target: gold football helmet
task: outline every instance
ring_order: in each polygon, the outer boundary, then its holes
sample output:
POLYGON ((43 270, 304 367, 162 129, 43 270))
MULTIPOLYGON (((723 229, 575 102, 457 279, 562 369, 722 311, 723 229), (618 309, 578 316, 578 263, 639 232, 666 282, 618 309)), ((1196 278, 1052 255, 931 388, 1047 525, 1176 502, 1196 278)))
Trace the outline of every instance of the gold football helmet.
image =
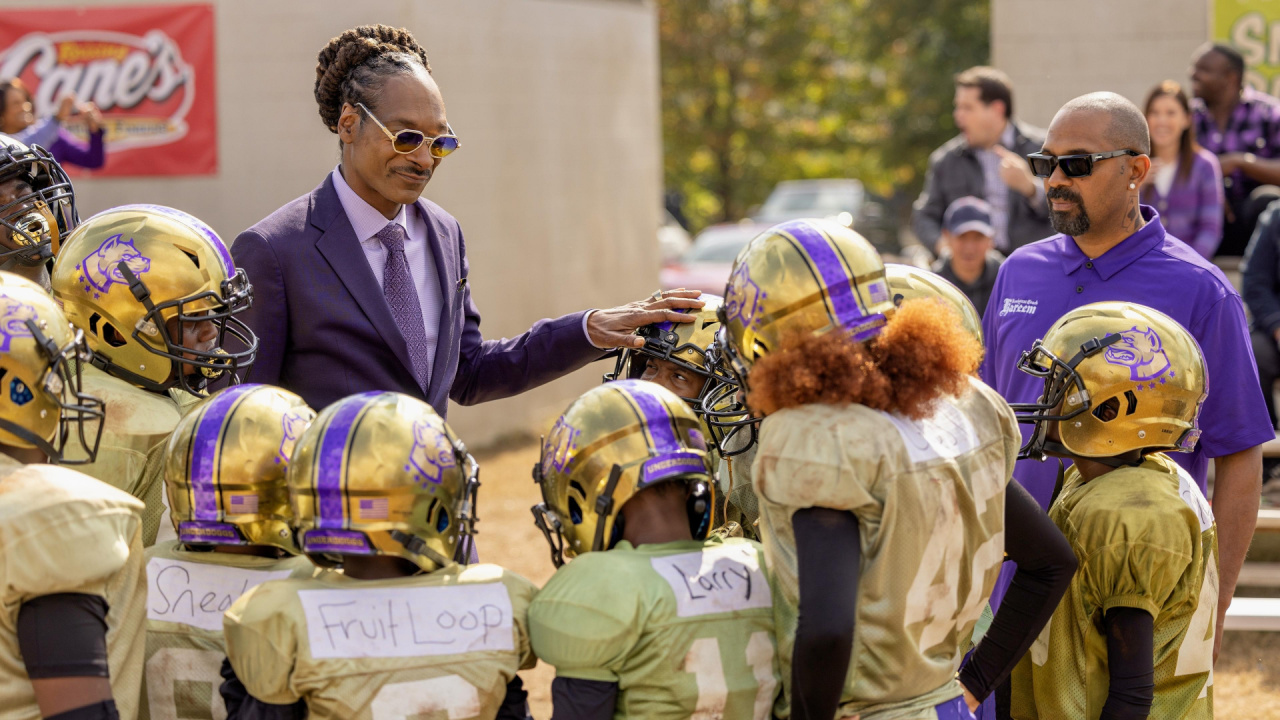
POLYGON ((62 168, 47 150, 38 146, 28 146, 11 137, 0 134, 0 246, 0 262, 14 260, 28 266, 40 265, 58 253, 61 240, 76 227, 78 220, 71 183, 62 168))
POLYGON ((1098 302, 1065 313, 1018 363, 1019 370, 1044 379, 1044 393, 1037 403, 1011 404, 1020 422, 1037 426, 1019 455, 1043 460, 1047 453, 1106 460, 1132 451, 1151 452, 1161 450, 1192 452, 1200 435, 1196 420, 1208 390, 1204 357, 1194 337, 1170 317, 1146 306, 1122 302, 1098 302), (1048 439, 1047 432, 1056 423, 1059 439, 1048 439))
MULTIPOLYGON (((717 335, 712 359, 729 367, 742 389, 749 388, 749 371, 756 361, 778 347, 785 338, 800 334, 821 334, 838 329, 860 342, 877 336, 894 310, 883 263, 871 243, 851 229, 827 220, 805 219, 780 223, 752 239, 736 258, 720 311, 722 326, 717 335)), ((729 433, 758 421, 744 416, 742 404, 725 404, 739 389, 722 387, 704 397, 703 411, 711 428, 729 433)))
POLYGON ((164 475, 173 523, 180 541, 190 545, 261 545, 275 547, 294 555, 298 553, 291 527, 292 512, 290 508, 286 472, 295 443, 317 414, 298 396, 281 388, 249 383, 224 389, 194 406, 177 425, 167 442, 164 475))
POLYGON ((163 392, 176 385, 193 394, 202 396, 208 381, 226 374, 238 383, 241 371, 252 363, 257 347, 257 336, 235 316, 248 308, 252 300, 251 286, 243 271, 235 268, 228 249, 214 231, 198 219, 175 209, 154 205, 127 205, 104 211, 84 221, 64 243, 51 277, 53 293, 73 323, 84 331, 94 352, 93 363, 112 375, 154 392, 163 392), (217 343, 210 351, 182 347, 182 326, 212 321, 217 331, 217 343), (228 335, 236 339, 245 349, 230 354, 224 347, 228 335), (184 364, 198 372, 189 378, 183 371, 184 364), (177 320, 177 338, 166 323, 177 320))
POLYGON ((981 318, 977 309, 965 294, 956 286, 938 274, 909 265, 891 263, 884 265, 895 307, 903 301, 926 297, 937 298, 951 305, 959 314, 966 330, 982 344, 983 338, 981 318))
POLYGON ((544 502, 532 508, 536 523, 551 546, 552 560, 557 566, 582 552, 608 550, 621 538, 621 524, 616 521, 618 512, 637 492, 663 482, 680 481, 691 484, 690 521, 694 537, 704 537, 713 524, 714 497, 710 460, 697 415, 679 396, 654 383, 636 380, 620 380, 595 387, 569 406, 543 441, 540 460, 532 473, 539 484, 544 502))
POLYGON ((406 395, 388 392, 369 392, 345 398, 325 408, 298 441, 287 474, 299 543, 317 564, 329 567, 341 565, 343 555, 386 555, 402 557, 428 572, 453 562, 467 562, 476 516, 479 467, 464 445, 430 405, 406 395))
POLYGON ((0 444, 21 448, 36 448, 49 457, 50 462, 72 465, 95 462, 103 425, 104 407, 101 400, 83 392, 79 367, 89 358, 89 350, 83 334, 69 323, 60 308, 41 286, 12 273, 0 272, 0 444), (64 457, 66 446, 73 433, 82 447, 83 459, 69 460, 64 457))

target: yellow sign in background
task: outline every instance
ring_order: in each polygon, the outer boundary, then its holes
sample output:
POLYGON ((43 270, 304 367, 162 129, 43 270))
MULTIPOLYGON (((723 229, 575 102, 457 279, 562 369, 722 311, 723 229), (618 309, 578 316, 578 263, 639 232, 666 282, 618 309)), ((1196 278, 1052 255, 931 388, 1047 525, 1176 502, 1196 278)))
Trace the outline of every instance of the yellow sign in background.
POLYGON ((1280 95, 1280 0, 1212 0, 1212 36, 1215 41, 1230 44, 1243 54, 1246 65, 1244 81, 1246 85, 1273 95, 1280 95))

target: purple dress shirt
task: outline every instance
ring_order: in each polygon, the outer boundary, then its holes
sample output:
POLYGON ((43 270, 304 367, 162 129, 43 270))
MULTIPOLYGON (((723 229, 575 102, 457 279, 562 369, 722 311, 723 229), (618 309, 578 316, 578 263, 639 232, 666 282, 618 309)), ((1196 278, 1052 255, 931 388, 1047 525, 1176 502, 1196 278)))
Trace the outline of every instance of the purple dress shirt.
MULTIPOLYGON (((1260 389, 1241 298, 1219 269, 1179 240, 1167 234, 1154 208, 1141 206, 1147 225, 1100 257, 1089 260, 1070 237, 1059 234, 1016 250, 1001 268, 982 323, 988 349, 980 375, 1009 402, 1034 402, 1043 391, 1043 380, 1018 371, 1015 363, 1061 316, 1073 308, 1097 301, 1126 301, 1148 305, 1167 314, 1192 332, 1205 355, 1210 391, 1198 420, 1203 433, 1196 451, 1170 455, 1192 474, 1204 491, 1209 459, 1245 450, 1275 437, 1260 389)), ((1056 480, 1057 462, 1019 461, 1013 475, 1046 508, 1056 480)), ((1023 432, 1025 440, 1032 426, 1026 425, 1023 432)))
POLYGON ((1154 207, 1159 213, 1161 221, 1169 235, 1183 240, 1204 258, 1211 258, 1221 242, 1223 225, 1223 180, 1219 163, 1216 156, 1201 147, 1192 155, 1191 168, 1185 180, 1181 178, 1182 166, 1175 167, 1173 183, 1166 195, 1162 195, 1153 183, 1142 190, 1141 198, 1143 203, 1154 207))

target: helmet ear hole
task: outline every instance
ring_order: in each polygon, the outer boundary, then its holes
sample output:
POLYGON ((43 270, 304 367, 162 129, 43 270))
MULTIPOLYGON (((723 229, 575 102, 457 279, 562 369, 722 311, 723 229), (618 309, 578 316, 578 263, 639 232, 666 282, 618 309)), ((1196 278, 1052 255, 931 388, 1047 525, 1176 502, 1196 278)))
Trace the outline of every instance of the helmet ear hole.
POLYGON ((568 500, 568 506, 571 522, 576 525, 581 523, 583 519, 583 513, 581 507, 576 499, 571 496, 568 500))
POLYGON ((102 327, 102 331, 100 335, 107 344, 113 347, 123 347, 126 343, 126 339, 109 323, 103 323, 102 327))
POLYGON ((187 251, 183 250, 183 254, 187 256, 195 266, 196 268, 200 268, 200 261, 197 255, 187 251))
POLYGON ((1125 393, 1125 397, 1127 401, 1127 407, 1126 416, 1135 414, 1137 407, 1137 398, 1133 391, 1127 390, 1125 393))
POLYGON ((1118 397, 1114 396, 1099 404, 1091 413, 1099 420, 1105 423, 1115 419, 1119 414, 1119 409, 1120 405, 1118 397))

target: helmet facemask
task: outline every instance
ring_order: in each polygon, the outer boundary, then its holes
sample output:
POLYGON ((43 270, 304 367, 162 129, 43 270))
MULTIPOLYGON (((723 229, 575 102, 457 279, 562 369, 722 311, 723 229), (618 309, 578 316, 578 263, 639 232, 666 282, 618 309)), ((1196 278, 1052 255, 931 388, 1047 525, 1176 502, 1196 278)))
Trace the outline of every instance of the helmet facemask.
POLYGON ((720 369, 716 383, 705 391, 698 409, 711 435, 710 439, 723 457, 731 457, 745 452, 753 446, 757 440, 760 418, 754 417, 739 395, 745 391, 747 366, 741 361, 728 338, 727 331, 723 327, 717 332, 715 342, 706 352, 708 365, 720 369))
POLYGON ((0 255, 0 263, 13 262, 30 267, 38 266, 57 254, 60 242, 78 223, 72 186, 64 171, 47 151, 37 145, 26 149, 0 143, 0 183, 18 179, 31 188, 0 206, 0 255))
POLYGON ((104 358, 100 362, 112 367, 131 381, 154 392, 164 392, 175 386, 193 395, 204 396, 209 382, 227 375, 232 385, 242 381, 241 371, 253 363, 258 345, 258 338, 244 322, 235 316, 247 310, 253 301, 252 288, 243 269, 221 283, 219 292, 207 291, 161 303, 155 304, 145 283, 124 261, 117 265, 134 296, 147 311, 132 331, 132 339, 149 352, 169 360, 173 369, 167 382, 156 383, 104 358), (196 323, 213 322, 218 333, 214 349, 207 351, 187 348, 182 345, 182 327, 196 323), (224 349, 229 335, 246 349, 231 354, 224 349), (178 339, 171 337, 167 321, 177 319, 178 339), (199 373, 189 375, 182 370, 188 365, 199 373))
MULTIPOLYGON (((95 462, 103 428, 105 409, 101 400, 84 392, 80 369, 82 364, 88 361, 91 355, 83 334, 80 330, 74 329, 69 342, 61 347, 42 331, 36 320, 26 319, 25 324, 42 356, 47 358, 47 365, 39 380, 39 387, 33 389, 59 409, 59 419, 52 441, 14 421, 0 417, 0 429, 44 453, 51 463, 65 465, 81 465, 95 462), (72 428, 85 455, 81 459, 66 458, 66 446, 72 435, 72 428)), ((23 388, 28 394, 33 388, 23 388)))
POLYGON ((1101 352, 1121 339, 1120 335, 1110 335, 1102 339, 1094 338, 1084 343, 1072 359, 1064 360, 1045 347, 1042 340, 1035 341, 1031 350, 1023 352, 1017 366, 1019 371, 1044 379, 1044 392, 1036 403, 1010 403, 1019 423, 1035 425, 1032 434, 1019 450, 1018 459, 1033 459, 1043 461, 1047 456, 1046 449, 1060 455, 1070 453, 1062 444, 1048 439, 1047 434, 1050 424, 1068 421, 1093 409, 1093 401, 1084 381, 1076 369, 1082 361, 1101 352))

